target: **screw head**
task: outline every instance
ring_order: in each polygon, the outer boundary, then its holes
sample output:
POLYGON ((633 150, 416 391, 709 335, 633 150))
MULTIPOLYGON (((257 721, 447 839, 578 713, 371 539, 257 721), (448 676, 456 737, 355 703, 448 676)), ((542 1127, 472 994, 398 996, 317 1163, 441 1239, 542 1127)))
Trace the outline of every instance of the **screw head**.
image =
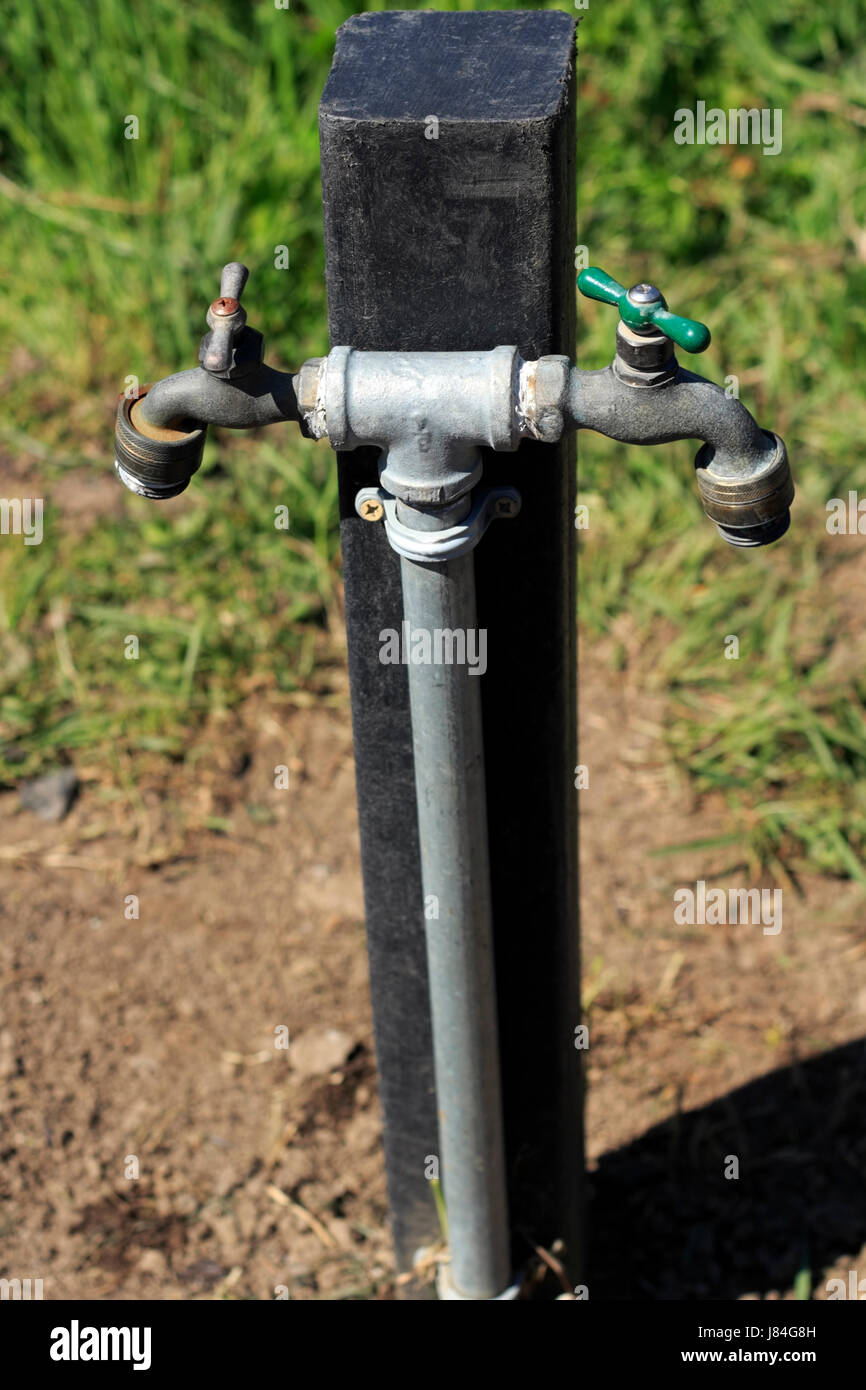
POLYGON ((364 520, 375 522, 381 520, 384 514, 384 509, 381 500, 370 498, 361 503, 360 514, 364 520))
POLYGON ((504 496, 496 499, 496 514, 500 516, 510 517, 516 514, 517 510, 517 503, 512 497, 504 496))
POLYGON ((217 299, 212 303, 211 308, 212 313, 218 317, 229 316, 237 312, 240 306, 238 300, 234 298, 226 296, 217 299))
POLYGON ((628 298, 632 303, 637 305, 659 303, 664 299, 659 288, 646 282, 642 282, 633 286, 628 292, 628 298))

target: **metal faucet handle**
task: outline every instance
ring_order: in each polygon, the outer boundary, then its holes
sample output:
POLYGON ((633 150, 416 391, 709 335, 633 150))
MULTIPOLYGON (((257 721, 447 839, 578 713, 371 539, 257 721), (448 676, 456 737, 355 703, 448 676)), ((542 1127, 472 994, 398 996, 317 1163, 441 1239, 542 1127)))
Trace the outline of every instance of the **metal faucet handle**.
POLYGON ((685 351, 696 353, 704 351, 711 342, 710 329, 703 323, 671 313, 661 292, 655 285, 640 283, 627 289, 598 267, 587 267, 578 275, 577 284, 579 291, 586 297, 618 307, 622 322, 638 334, 661 333, 685 351))
POLYGON ((248 268, 236 261, 224 266, 221 276, 220 297, 212 302, 208 310, 206 322, 211 330, 202 341, 199 361, 204 369, 216 375, 226 375, 232 367, 235 346, 246 325, 246 313, 239 301, 249 274, 248 268))
POLYGON ((231 262, 224 266, 221 274, 220 291, 221 298, 230 298, 239 301, 249 276, 249 269, 239 262, 231 262))

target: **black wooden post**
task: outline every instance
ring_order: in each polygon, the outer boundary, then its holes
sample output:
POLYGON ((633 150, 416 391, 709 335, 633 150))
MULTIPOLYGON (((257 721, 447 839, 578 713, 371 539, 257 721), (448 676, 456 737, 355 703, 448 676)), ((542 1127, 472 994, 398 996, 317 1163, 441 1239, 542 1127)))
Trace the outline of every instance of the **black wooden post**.
MULTIPOLYGON (((549 353, 574 353, 574 23, 565 13, 458 13, 424 12, 365 13, 342 25, 319 112, 330 341, 361 349, 462 350, 516 344, 526 359, 549 353)), ((525 442, 516 454, 485 453, 485 479, 519 487, 524 504, 517 520, 490 528, 475 554, 479 625, 488 631, 488 673, 483 678, 483 711, 509 1196, 516 1266, 525 1263, 530 1244, 566 1240, 571 1271, 576 1277, 582 1150, 580 1064, 573 1037, 579 1019, 576 885, 575 746, 574 456, 569 440, 556 447, 525 442)), ((424 1160, 438 1151, 406 669, 380 665, 378 633, 401 625, 400 564, 381 528, 355 516, 354 493, 378 481, 374 450, 340 454, 342 545, 370 973, 393 1230, 399 1266, 410 1269, 415 1250, 436 1240, 439 1232, 424 1160)))

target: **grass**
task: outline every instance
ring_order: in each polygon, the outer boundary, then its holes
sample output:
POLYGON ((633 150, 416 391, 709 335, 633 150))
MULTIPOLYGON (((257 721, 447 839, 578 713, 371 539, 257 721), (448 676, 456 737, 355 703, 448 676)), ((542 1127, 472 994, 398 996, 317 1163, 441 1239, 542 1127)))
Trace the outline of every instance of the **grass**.
MULTIPOLYGON (((80 535, 69 529, 52 530, 56 519, 49 510, 46 527, 55 540, 26 552, 26 565, 6 546, 0 616, 0 704, 6 765, 13 776, 30 774, 68 750, 117 744, 180 756, 194 727, 263 685, 290 692, 307 683, 327 690, 327 673, 336 656, 322 617, 333 608, 337 583, 332 518, 336 513, 336 479, 329 459, 310 445, 286 459, 268 442, 239 454, 230 477, 213 476, 184 511, 170 514, 134 498, 125 504, 126 520, 100 523, 80 535), (293 527, 288 533, 274 526, 275 508, 289 505, 293 527), (128 659, 129 637, 138 638, 137 659, 128 659), (274 585, 274 573, 287 575, 286 584, 274 585)), ((209 471, 220 472, 213 455, 209 471)))
MULTIPOLYGON (((754 861, 783 875, 811 870, 866 880, 866 729, 861 632, 849 596, 864 580, 859 547, 825 532, 826 501, 856 486, 866 424, 862 367, 866 321, 858 309, 866 287, 863 78, 866 61, 857 37, 865 16, 862 3, 835 6, 831 16, 789 0, 784 3, 603 7, 583 28, 581 51, 583 164, 580 179, 580 238, 594 261, 628 282, 647 276, 663 285, 673 308, 709 322, 715 341, 698 368, 717 381, 737 375, 741 397, 760 421, 786 437, 798 490, 792 531, 780 545, 747 555, 725 549, 701 514, 692 480, 693 444, 638 451, 581 435, 580 483, 592 517, 583 552, 580 614, 589 635, 627 630, 618 659, 636 661, 650 684, 669 692, 668 742, 671 753, 699 790, 722 793, 731 807, 732 843, 747 846, 754 861), (676 146, 670 136, 673 112, 700 101, 718 107, 769 107, 783 112, 783 150, 774 158, 752 147, 676 146), (726 636, 739 636, 739 659, 725 658, 726 636)), ((610 344, 610 311, 584 301, 581 365, 604 365, 610 344)))
MULTIPOLYGON (((340 616, 335 483, 331 452, 276 431, 252 440, 214 432, 203 467, 211 476, 165 512, 131 497, 87 526, 53 507, 51 494, 110 469, 111 401, 129 375, 149 381, 191 363, 220 264, 235 257, 250 265, 249 310, 279 365, 327 350, 316 112, 338 24, 361 6, 354 0, 320 0, 285 11, 263 4, 99 0, 88 7, 58 3, 0 9, 0 245, 9 328, 0 347, 0 493, 16 495, 35 480, 48 502, 45 544, 27 549, 10 537, 0 547, 0 776, 8 783, 85 748, 106 761, 117 746, 182 756, 191 728, 243 697, 255 680, 286 691, 325 680, 340 616), (274 506, 290 507, 291 531, 274 528, 274 506), (140 637, 139 661, 123 659, 127 634, 140 637), (289 270, 274 268, 275 247, 289 247, 289 270), (138 140, 124 138, 130 114, 138 119, 138 140)), ((855 486, 866 429, 863 377, 866 281, 866 58, 860 41, 866 5, 844 0, 827 13, 801 0, 674 0, 666 6, 595 5, 580 14, 579 238, 593 261, 628 283, 645 276, 661 284, 673 308, 709 322, 715 339, 699 368, 717 381, 736 374, 744 403, 787 440, 798 489, 792 533, 776 547, 749 555, 727 550, 700 511, 692 478, 692 444, 632 450, 591 435, 581 436, 579 485, 592 517, 582 550, 579 615, 594 658, 628 665, 669 698, 668 749, 698 790, 727 798, 733 836, 758 864, 784 876, 813 871, 866 881, 866 699, 862 639, 852 598, 865 573, 857 541, 827 536, 824 503, 855 486), (773 158, 750 146, 677 146, 672 139, 674 111, 697 104, 781 109, 784 149, 773 158), (739 659, 724 657, 727 636, 739 637, 739 659)), ((580 365, 602 366, 612 353, 613 311, 581 301, 580 365)))

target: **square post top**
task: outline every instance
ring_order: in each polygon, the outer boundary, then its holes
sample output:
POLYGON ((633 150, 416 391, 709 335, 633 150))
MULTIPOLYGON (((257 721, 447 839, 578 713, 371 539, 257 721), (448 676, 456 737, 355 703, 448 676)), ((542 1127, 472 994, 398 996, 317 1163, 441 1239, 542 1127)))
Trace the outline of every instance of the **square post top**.
POLYGON ((418 121, 432 114, 441 120, 479 121, 544 119, 554 114, 565 99, 574 55, 575 20, 564 13, 523 11, 464 13, 390 11, 355 15, 338 29, 335 57, 321 100, 320 114, 326 118, 405 120, 418 121))

